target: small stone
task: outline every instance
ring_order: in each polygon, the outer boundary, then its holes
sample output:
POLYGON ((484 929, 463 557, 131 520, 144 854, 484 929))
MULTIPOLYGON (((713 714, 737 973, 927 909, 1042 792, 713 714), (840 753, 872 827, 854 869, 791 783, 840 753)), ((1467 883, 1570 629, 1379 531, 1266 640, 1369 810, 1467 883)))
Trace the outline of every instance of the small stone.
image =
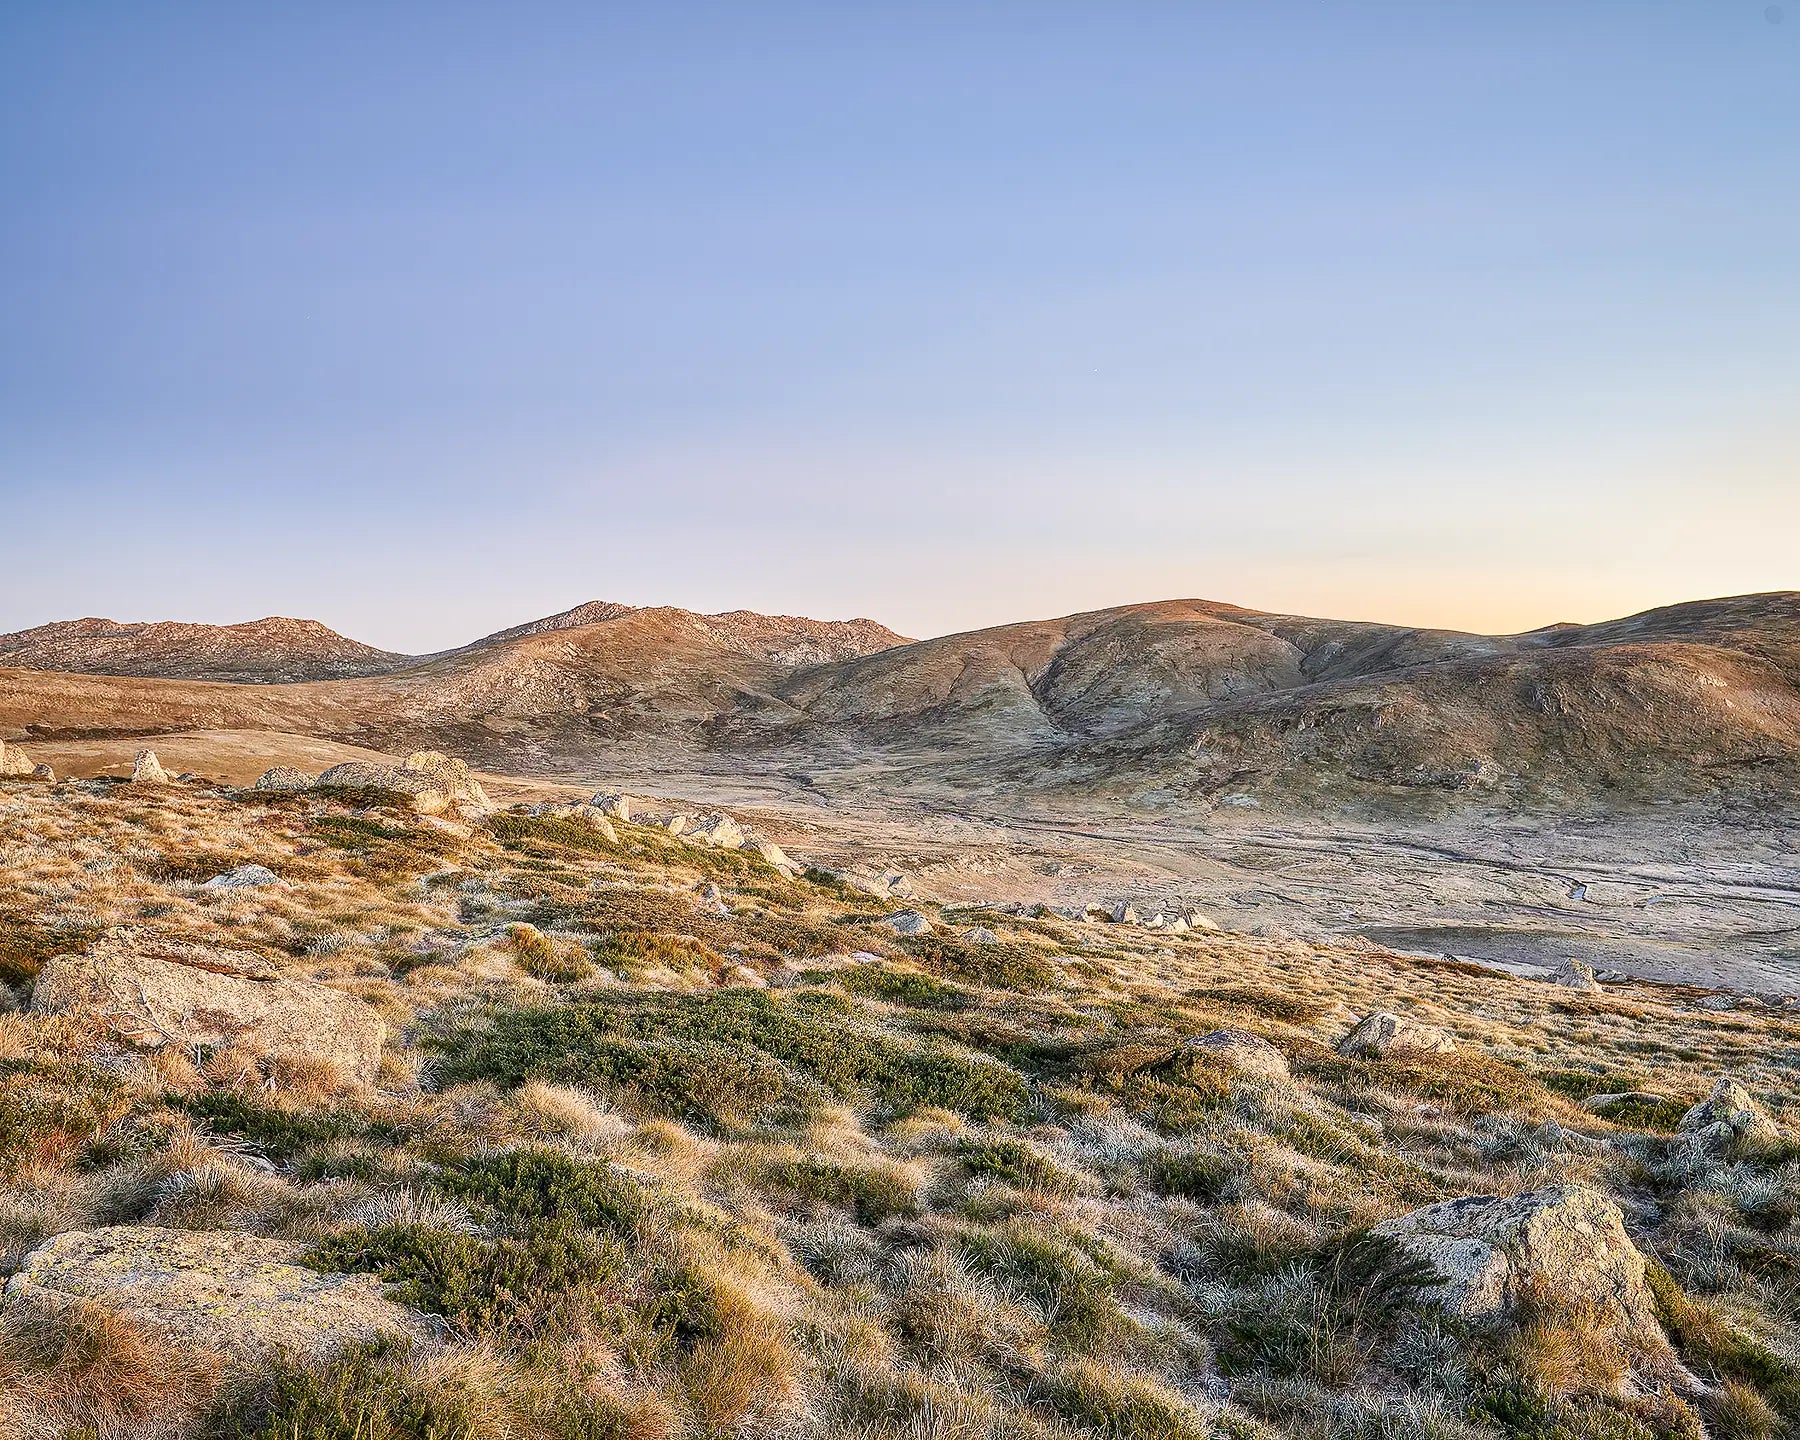
POLYGON ((149 749, 141 749, 136 753, 131 779, 132 783, 158 785, 164 785, 172 783, 170 778, 159 761, 154 751, 149 749))
POLYGON ((201 888, 232 889, 241 888, 286 887, 286 882, 282 881, 273 871, 259 864, 247 864, 206 880, 201 888))
POLYGON ((491 804, 485 792, 473 778, 465 763, 434 752, 414 752, 399 766, 353 761, 329 768, 313 783, 319 788, 377 789, 405 796, 415 812, 428 815, 439 814, 462 804, 486 810, 491 804))
POLYGON ((1691 1389, 1694 1378, 1681 1368, 1658 1321, 1646 1278, 1646 1262, 1625 1230, 1619 1206, 1602 1193, 1584 1185, 1559 1185, 1510 1197, 1471 1196, 1440 1202, 1375 1226, 1372 1233, 1394 1240, 1407 1254, 1430 1265, 1439 1279, 1421 1294, 1478 1333, 1501 1328, 1540 1294, 1553 1294, 1594 1314, 1644 1375, 1691 1389))
POLYGON ((765 838, 748 835, 739 847, 757 854, 775 869, 786 875, 798 874, 798 868, 776 843, 765 838))
POLYGON ((1000 943, 999 935, 984 926, 974 926, 961 932, 961 938, 969 943, 981 945, 995 945, 1000 943))
POLYGON ((1138 916, 1134 906, 1129 901, 1121 901, 1114 906, 1110 917, 1113 924, 1134 925, 1138 923, 1138 916))
POLYGON ((172 1044, 184 1049, 241 1044, 268 1055, 297 1055, 327 1060, 366 1084, 375 1080, 387 1027, 372 1006, 346 993, 308 980, 287 978, 256 955, 122 933, 107 936, 83 954, 56 956, 45 962, 32 988, 31 1009, 38 1014, 88 1010, 101 1015, 122 1039, 150 1050, 172 1044))
POLYGON ((38 763, 33 766, 31 773, 32 778, 47 783, 54 783, 56 779, 55 771, 46 763, 38 763))

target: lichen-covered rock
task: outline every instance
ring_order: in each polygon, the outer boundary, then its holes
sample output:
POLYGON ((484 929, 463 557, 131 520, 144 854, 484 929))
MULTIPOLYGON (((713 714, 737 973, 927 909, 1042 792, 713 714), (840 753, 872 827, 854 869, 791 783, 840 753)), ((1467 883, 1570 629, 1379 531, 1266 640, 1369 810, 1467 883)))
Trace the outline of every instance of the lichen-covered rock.
POLYGON ((1226 1028, 1193 1038, 1185 1043, 1189 1050, 1213 1056, 1236 1070, 1270 1080, 1284 1080, 1290 1078, 1290 1067, 1284 1054, 1268 1041, 1245 1031, 1226 1028))
POLYGON ((747 836, 740 847, 757 854, 771 866, 785 875, 797 874, 799 869, 777 843, 762 837, 747 836))
POLYGON ((1559 986, 1589 993, 1599 993, 1602 989, 1592 966, 1570 956, 1562 962, 1552 976, 1552 983, 1559 986))
POLYGON ((48 783, 52 783, 57 779, 53 768, 46 763, 39 763, 34 765, 31 772, 32 778, 48 783))
POLYGON ((981 945, 996 945, 1000 943, 999 936, 992 930, 980 925, 963 930, 960 938, 969 943, 981 945))
POLYGON ((266 771, 256 780, 254 788, 260 790, 294 790, 310 788, 315 778, 302 771, 289 767, 277 766, 266 771))
POLYGON ((491 804, 482 787, 474 779, 466 763, 438 752, 421 751, 410 754, 401 767, 407 771, 432 775, 449 792, 454 803, 486 808, 491 804))
POLYGON ((79 1302, 96 1303, 196 1349, 260 1361, 278 1355, 323 1360, 345 1346, 388 1339, 426 1341, 438 1332, 429 1319, 387 1298, 380 1281, 372 1275, 319 1273, 295 1262, 302 1246, 238 1233, 195 1231, 144 1226, 120 1226, 62 1233, 31 1252, 5 1287, 5 1306, 32 1304, 52 1310, 79 1302))
POLYGON ((715 813, 705 817, 687 833, 690 840, 723 849, 737 849, 742 846, 746 837, 741 827, 730 817, 721 813, 715 813))
POLYGON ((34 771, 34 761, 23 751, 0 740, 0 777, 14 777, 31 775, 34 771))
POLYGON ((407 797, 412 809, 421 814, 438 815, 458 805, 486 808, 490 802, 482 787, 473 780, 465 763, 434 752, 414 752, 401 766, 355 761, 334 766, 322 773, 314 783, 319 788, 346 787, 384 790, 407 797))
POLYGON ((622 822, 630 822, 634 803, 630 796, 614 792, 597 792, 592 799, 592 805, 598 809, 602 815, 614 818, 622 822))
POLYGON ((34 1012, 92 1010, 107 1019, 118 1035, 145 1048, 241 1045, 270 1056, 295 1055, 327 1060, 362 1082, 374 1081, 386 1028, 371 1006, 342 992, 309 981, 282 977, 257 955, 128 935, 104 938, 84 954, 56 956, 45 963, 35 981, 31 1003, 34 1012))
POLYGON ((1133 905, 1127 901, 1121 901, 1114 906, 1111 913, 1112 924, 1134 925, 1138 923, 1138 915, 1133 905))
POLYGON ((1665 1103, 1668 1097, 1656 1092, 1637 1090, 1628 1091, 1597 1093, 1588 1097, 1582 1102, 1584 1108, 1591 1113, 1605 1117, 1611 1112, 1627 1105, 1659 1105, 1665 1103))
POLYGON ((1741 1149, 1765 1147, 1780 1140, 1780 1129, 1740 1083, 1728 1078, 1720 1078, 1706 1098, 1688 1110, 1678 1124, 1677 1130, 1705 1149, 1723 1154, 1732 1153, 1741 1149))
POLYGON ((1603 1193, 1583 1185, 1559 1185, 1511 1197, 1471 1196, 1436 1203, 1374 1227, 1373 1233, 1390 1238, 1408 1255, 1429 1265, 1438 1279, 1419 1294, 1478 1332, 1502 1327, 1527 1305, 1549 1303, 1581 1310, 1605 1327, 1639 1368, 1670 1380, 1685 1376, 1658 1321, 1646 1278, 1646 1262, 1625 1230, 1619 1207, 1603 1193))
POLYGON ((1442 1054, 1454 1052, 1457 1048, 1454 1039, 1444 1030, 1389 1012, 1374 1012, 1360 1021, 1337 1045, 1338 1053, 1357 1058, 1384 1058, 1391 1055, 1416 1054, 1442 1054))
POLYGON ((913 936, 929 933, 932 928, 931 920, 922 912, 915 909, 907 909, 884 917, 882 923, 895 933, 904 936, 913 936))
POLYGON ((162 766, 153 750, 149 749, 141 749, 136 752, 131 779, 132 783, 160 785, 172 783, 169 776, 162 766))
POLYGON ((285 882, 271 870, 259 864, 247 864, 211 878, 203 883, 203 888, 226 889, 280 887, 285 887, 285 882))

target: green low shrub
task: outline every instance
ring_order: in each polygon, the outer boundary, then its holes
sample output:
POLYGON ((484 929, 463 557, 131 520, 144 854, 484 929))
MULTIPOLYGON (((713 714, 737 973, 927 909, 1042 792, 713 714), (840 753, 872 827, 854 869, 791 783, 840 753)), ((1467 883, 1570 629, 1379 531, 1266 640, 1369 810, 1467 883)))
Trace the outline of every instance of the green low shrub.
POLYGON ((215 1133, 236 1136, 250 1140, 271 1159, 285 1162, 312 1151, 355 1140, 389 1138, 392 1131, 348 1110, 293 1110, 260 1103, 233 1091, 216 1090, 189 1097, 173 1097, 173 1102, 215 1133))
POLYGON ((982 945, 951 936, 925 934, 899 937, 895 943, 913 957, 942 974, 997 989, 1034 992, 1056 984, 1059 974, 1042 949, 1018 941, 982 945))
POLYGON ((949 1010, 965 1009, 973 999, 965 989, 925 973, 884 965, 864 965, 839 972, 836 978, 851 993, 918 1008, 949 1010))
POLYGON ((604 1088, 653 1113, 721 1122, 794 1120, 823 1099, 872 1100, 898 1112, 929 1104, 984 1118, 1015 1114, 1027 1098, 1024 1079, 1007 1067, 908 1042, 857 1025, 855 1009, 845 1001, 816 991, 782 999, 761 990, 732 990, 699 995, 623 994, 555 1007, 496 1011, 488 1029, 439 1037, 434 1043, 447 1054, 441 1073, 445 1083, 488 1079, 510 1087, 538 1077, 604 1088))
POLYGON ((473 1332, 491 1332, 516 1324, 530 1314, 573 1307, 586 1311, 598 1310, 607 1298, 607 1282, 625 1267, 628 1252, 618 1239, 579 1229, 565 1221, 530 1225, 517 1234, 494 1238, 407 1222, 355 1229, 325 1239, 301 1259, 307 1267, 325 1272, 374 1273, 395 1287, 394 1298, 426 1313, 444 1316, 473 1332))
POLYGON ((893 1165, 849 1166, 816 1159, 776 1160, 759 1167, 759 1178, 767 1185, 799 1195, 806 1200, 853 1211, 861 1222, 871 1226, 892 1217, 912 1217, 920 1211, 916 1185, 904 1171, 893 1165))
POLYGON ((957 1158, 971 1174, 988 1176, 1019 1189, 1059 1193, 1074 1189, 1074 1178, 1047 1158, 1020 1141, 1003 1136, 977 1139, 964 1138, 957 1143, 957 1158))
POLYGON ((548 1148, 528 1148, 470 1159, 436 1177, 437 1187, 497 1214, 516 1225, 545 1221, 568 1221, 589 1228, 628 1232, 646 1213, 651 1198, 640 1183, 604 1160, 583 1160, 548 1148))
POLYGON ((274 1359, 209 1421, 204 1440, 501 1440, 508 1434, 504 1414, 497 1414, 492 1396, 454 1371, 428 1379, 408 1369, 404 1348, 388 1341, 351 1348, 323 1367, 281 1358, 274 1359))

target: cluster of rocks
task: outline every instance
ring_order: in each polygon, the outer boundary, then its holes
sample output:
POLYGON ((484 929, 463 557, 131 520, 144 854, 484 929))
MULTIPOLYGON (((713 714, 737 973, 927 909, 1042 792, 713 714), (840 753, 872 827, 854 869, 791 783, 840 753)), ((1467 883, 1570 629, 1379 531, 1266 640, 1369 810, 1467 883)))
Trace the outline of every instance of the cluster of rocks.
POLYGON ((754 832, 723 812, 709 812, 696 819, 684 812, 664 816, 642 810, 631 796, 602 790, 586 802, 548 802, 531 807, 528 813, 577 820, 616 844, 619 838, 614 821, 656 827, 689 844, 727 850, 742 850, 757 854, 775 870, 792 879, 804 869, 790 858, 777 843, 754 832))
POLYGON ((437 816, 453 809, 490 810, 490 800, 464 762, 433 751, 413 752, 399 766, 357 760, 331 767, 315 778, 290 767, 273 767, 258 778, 255 788, 265 790, 331 789, 348 788, 378 790, 405 796, 415 813, 437 816))
POLYGON ((25 752, 16 746, 0 741, 0 778, 30 778, 43 781, 54 781, 56 777, 50 765, 33 761, 25 752))
POLYGON ((1079 924, 1108 923, 1170 933, 1182 933, 1193 930, 1216 931, 1222 928, 1207 915, 1190 907, 1163 908, 1142 912, 1129 900, 1121 900, 1109 906, 1092 904, 1064 906, 1017 902, 985 902, 969 907, 1030 918, 1052 918, 1079 924))

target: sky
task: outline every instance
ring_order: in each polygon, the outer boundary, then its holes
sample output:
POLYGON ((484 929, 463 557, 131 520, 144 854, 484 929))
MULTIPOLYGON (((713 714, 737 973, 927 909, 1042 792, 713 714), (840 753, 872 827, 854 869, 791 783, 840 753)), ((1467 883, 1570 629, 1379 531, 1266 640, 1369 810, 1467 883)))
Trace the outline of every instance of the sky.
POLYGON ((0 2, 0 632, 71 616, 212 621, 303 615, 385 648, 424 652, 590 599, 875 619, 920 636, 1157 598, 1201 597, 1270 610, 1502 632, 1607 617, 1681 599, 1800 586, 1800 7, 1715 0, 1114 0, 551 3, 0 2))

